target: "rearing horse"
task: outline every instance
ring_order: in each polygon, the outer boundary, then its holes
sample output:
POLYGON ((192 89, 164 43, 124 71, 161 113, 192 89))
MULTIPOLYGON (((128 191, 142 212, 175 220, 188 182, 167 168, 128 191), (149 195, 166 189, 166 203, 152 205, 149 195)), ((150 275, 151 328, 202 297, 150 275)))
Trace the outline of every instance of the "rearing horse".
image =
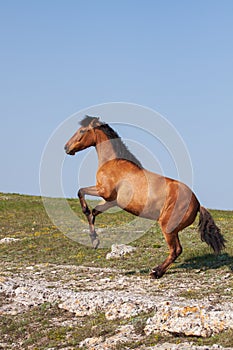
POLYGON ((118 206, 126 211, 138 216, 153 220, 157 220, 159 223, 169 248, 169 256, 158 266, 153 269, 150 274, 152 278, 160 278, 182 252, 182 248, 177 233, 193 223, 198 212, 200 213, 199 228, 201 239, 211 246, 217 255, 225 246, 225 241, 220 231, 209 212, 201 205, 192 190, 181 182, 151 172, 145 169, 138 160, 127 148, 118 135, 109 125, 102 122, 98 118, 86 116, 80 123, 81 127, 77 131, 65 145, 65 150, 67 154, 73 155, 78 152, 92 146, 96 148, 98 159, 98 168, 96 176, 96 185, 79 189, 78 195, 83 212, 86 216, 89 224, 91 240, 94 248, 97 248, 99 244, 99 239, 95 230, 94 224, 96 216, 114 206, 118 206), (106 203, 98 205, 91 211, 88 206, 85 199, 85 195, 102 197, 106 203))

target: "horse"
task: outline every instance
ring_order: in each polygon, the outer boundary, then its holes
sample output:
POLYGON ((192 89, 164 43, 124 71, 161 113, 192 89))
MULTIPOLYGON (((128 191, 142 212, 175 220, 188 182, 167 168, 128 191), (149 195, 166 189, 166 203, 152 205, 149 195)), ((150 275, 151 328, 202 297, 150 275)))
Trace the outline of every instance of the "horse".
POLYGON ((117 206, 124 210, 137 216, 157 221, 160 226, 169 249, 169 255, 162 263, 151 270, 150 277, 156 279, 162 277, 171 265, 178 257, 182 252, 182 248, 178 234, 179 232, 193 223, 199 212, 199 224, 198 226, 201 240, 207 243, 213 250, 218 255, 225 246, 225 240, 220 230, 215 223, 209 211, 200 204, 196 196, 188 186, 181 182, 149 171, 144 168, 141 163, 129 150, 116 131, 106 123, 101 121, 96 117, 86 116, 81 120, 79 129, 69 140, 65 145, 65 152, 70 155, 75 155, 75 153, 90 147, 95 147, 98 158, 98 167, 96 175, 96 185, 78 189, 78 195, 82 210, 86 216, 89 224, 91 242, 94 248, 98 248, 100 242, 95 229, 95 220, 98 215, 115 206, 117 206), (104 202, 90 210, 85 199, 85 195, 97 196, 103 198, 104 202))

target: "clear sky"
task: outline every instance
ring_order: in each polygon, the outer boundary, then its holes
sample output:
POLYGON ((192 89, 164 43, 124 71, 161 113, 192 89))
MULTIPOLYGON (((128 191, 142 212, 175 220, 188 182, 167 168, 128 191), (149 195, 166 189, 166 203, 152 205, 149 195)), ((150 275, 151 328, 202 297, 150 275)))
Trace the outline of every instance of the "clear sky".
POLYGON ((39 194, 39 168, 42 151, 53 130, 69 116, 80 110, 96 104, 113 101, 119 101, 136 103, 156 110, 168 119, 182 136, 188 148, 192 160, 194 175, 194 189, 202 204, 210 208, 223 209, 233 209, 233 137, 233 0, 120 0, 116 1, 102 0, 67 0, 33 1, 1 0, 0 5, 0 100, 1 131, 0 146, 1 167, 0 178, 0 191, 33 194, 39 194))

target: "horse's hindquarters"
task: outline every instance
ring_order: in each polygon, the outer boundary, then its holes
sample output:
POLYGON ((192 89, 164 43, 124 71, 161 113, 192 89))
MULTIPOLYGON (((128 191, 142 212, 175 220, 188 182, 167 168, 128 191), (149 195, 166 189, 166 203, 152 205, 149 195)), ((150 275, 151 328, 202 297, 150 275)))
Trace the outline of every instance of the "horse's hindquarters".
POLYGON ((194 194, 189 187, 182 183, 178 181, 170 179, 167 179, 167 196, 164 207, 161 213, 159 220, 161 227, 168 233, 175 231, 179 231, 192 224, 195 219, 200 206, 199 202, 194 194))

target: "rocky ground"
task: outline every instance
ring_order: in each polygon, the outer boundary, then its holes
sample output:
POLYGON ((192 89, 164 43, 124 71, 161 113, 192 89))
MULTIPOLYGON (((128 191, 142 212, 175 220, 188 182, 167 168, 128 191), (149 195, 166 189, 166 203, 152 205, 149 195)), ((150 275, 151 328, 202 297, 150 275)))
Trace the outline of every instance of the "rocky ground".
MULTIPOLYGON (((207 346, 201 347, 188 342, 179 344, 159 343, 153 347, 143 346, 143 340, 154 334, 171 334, 189 337, 193 336, 206 338, 228 330, 233 330, 233 308, 232 291, 233 273, 225 271, 220 274, 197 271, 193 274, 185 273, 177 275, 176 273, 168 274, 159 280, 151 280, 147 275, 137 274, 131 275, 122 270, 105 268, 105 269, 82 266, 42 264, 29 266, 15 270, 6 265, 1 267, 0 288, 1 301, 0 310, 0 315, 17 315, 44 303, 57 304, 60 309, 69 311, 74 316, 68 319, 71 326, 76 324, 81 318, 99 313, 104 314, 106 320, 119 322, 112 335, 107 336, 87 337, 80 342, 77 348, 86 349, 126 349, 129 343, 142 344, 136 348, 143 350, 156 349, 224 349, 218 345, 207 346), (142 317, 140 333, 131 320, 142 317), (220 293, 209 293, 210 288, 219 284, 220 293), (224 285, 224 294, 220 291, 224 285)), ((10 344, 7 337, 0 339, 0 349, 20 349, 18 342, 10 344)), ((58 347, 64 350, 74 349, 74 347, 58 347)))

